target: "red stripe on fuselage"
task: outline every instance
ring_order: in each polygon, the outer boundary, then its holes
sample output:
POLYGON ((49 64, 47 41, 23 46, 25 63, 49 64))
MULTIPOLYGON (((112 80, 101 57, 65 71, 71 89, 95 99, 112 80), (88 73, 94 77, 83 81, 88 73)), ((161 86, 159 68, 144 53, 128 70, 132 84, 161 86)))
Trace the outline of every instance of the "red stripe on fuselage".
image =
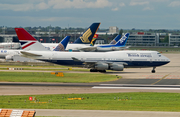
POLYGON ((21 48, 24 49, 29 46, 35 43, 36 42, 32 42, 28 44, 21 48))

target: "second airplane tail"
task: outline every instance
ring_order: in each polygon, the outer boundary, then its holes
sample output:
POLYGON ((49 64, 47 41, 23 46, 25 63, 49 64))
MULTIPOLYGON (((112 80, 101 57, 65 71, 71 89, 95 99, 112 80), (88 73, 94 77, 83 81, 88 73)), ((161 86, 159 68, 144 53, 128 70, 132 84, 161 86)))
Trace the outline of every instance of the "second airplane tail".
POLYGON ((85 44, 90 44, 91 40, 92 42, 93 37, 97 31, 100 25, 100 23, 93 23, 80 37, 76 39, 74 43, 85 44))

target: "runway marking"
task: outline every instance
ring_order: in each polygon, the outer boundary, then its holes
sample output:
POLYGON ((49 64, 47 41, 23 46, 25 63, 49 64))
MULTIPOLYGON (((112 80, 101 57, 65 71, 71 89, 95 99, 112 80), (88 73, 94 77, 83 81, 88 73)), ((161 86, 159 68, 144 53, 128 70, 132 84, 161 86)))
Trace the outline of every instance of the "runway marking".
POLYGON ((158 89, 163 90, 180 90, 180 88, 166 88, 152 87, 103 87, 99 86, 95 86, 91 88, 104 89, 143 89, 156 90, 160 90, 158 89))
POLYGON ((170 76, 166 77, 166 79, 180 79, 180 75, 168 75, 170 76))
POLYGON ((166 75, 146 75, 146 79, 160 79, 166 75))
POLYGON ((166 77, 170 74, 166 75, 156 82, 151 84, 152 85, 153 85, 161 81, 161 80, 166 78, 166 77))

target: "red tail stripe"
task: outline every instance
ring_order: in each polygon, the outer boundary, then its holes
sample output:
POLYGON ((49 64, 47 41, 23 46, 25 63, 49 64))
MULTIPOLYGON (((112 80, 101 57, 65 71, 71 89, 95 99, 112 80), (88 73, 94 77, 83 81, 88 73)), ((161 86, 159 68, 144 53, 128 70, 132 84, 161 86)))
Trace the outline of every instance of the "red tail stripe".
POLYGON ((36 42, 32 42, 22 47, 22 49, 24 49, 29 46, 35 43, 36 42))

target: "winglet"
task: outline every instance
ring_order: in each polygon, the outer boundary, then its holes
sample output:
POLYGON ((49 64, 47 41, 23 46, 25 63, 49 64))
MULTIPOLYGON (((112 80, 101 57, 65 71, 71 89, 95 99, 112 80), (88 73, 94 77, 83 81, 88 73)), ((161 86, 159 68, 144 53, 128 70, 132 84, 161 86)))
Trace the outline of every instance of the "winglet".
POLYGON ((81 43, 86 44, 90 44, 90 43, 92 40, 94 35, 97 31, 101 23, 93 23, 81 36, 77 39, 76 40, 74 43, 78 43, 83 44, 81 43))
POLYGON ((22 28, 15 28, 16 33, 21 44, 22 49, 27 50, 42 51, 47 51, 47 49, 39 42, 31 35, 24 29, 22 28))
POLYGON ((67 45, 71 36, 66 36, 58 45, 53 51, 65 51, 67 45))

